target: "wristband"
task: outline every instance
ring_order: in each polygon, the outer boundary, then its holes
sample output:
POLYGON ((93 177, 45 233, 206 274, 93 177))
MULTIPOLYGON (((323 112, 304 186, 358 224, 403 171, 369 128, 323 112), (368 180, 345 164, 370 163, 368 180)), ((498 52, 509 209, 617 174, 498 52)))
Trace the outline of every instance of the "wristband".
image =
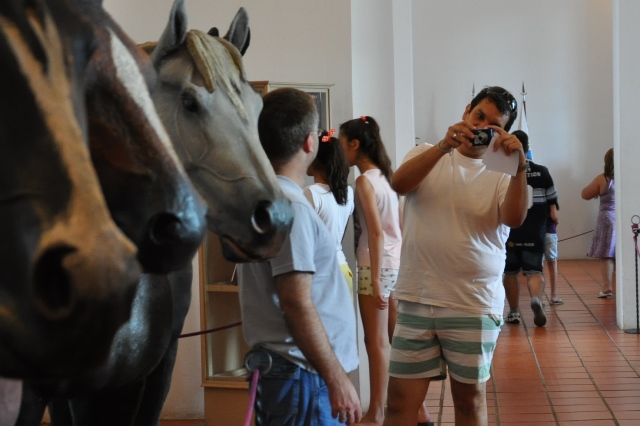
POLYGON ((443 140, 441 140, 437 145, 439 151, 445 153, 450 153, 453 149, 453 147, 449 145, 449 149, 447 150, 443 150, 440 146, 441 142, 443 142, 443 140))
POLYGON ((517 172, 525 171, 527 169, 528 165, 528 163, 523 164, 525 165, 519 166, 518 165, 517 172))

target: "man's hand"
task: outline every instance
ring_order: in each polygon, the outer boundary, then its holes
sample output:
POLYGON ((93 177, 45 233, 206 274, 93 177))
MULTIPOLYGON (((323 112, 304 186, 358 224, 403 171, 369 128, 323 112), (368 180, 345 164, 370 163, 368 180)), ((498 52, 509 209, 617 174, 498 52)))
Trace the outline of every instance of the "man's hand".
POLYGON ((362 417, 362 411, 360 401, 356 391, 353 385, 346 374, 343 371, 334 382, 327 383, 329 394, 330 402, 332 409, 332 417, 337 418, 342 423, 349 425, 358 423, 362 417))
POLYGON ((498 135, 493 147, 493 151, 496 152, 502 148, 507 155, 511 155, 512 153, 517 152, 519 156, 518 170, 520 170, 527 165, 527 160, 526 155, 523 150, 522 144, 517 137, 501 128, 497 126, 489 125, 488 127, 493 129, 498 135))
MULTIPOLYGON (((443 140, 441 141, 455 149, 462 144, 466 145, 471 148, 473 145, 471 141, 475 138, 475 134, 471 131, 477 128, 467 121, 464 120, 449 127, 449 128, 443 140)), ((441 150, 445 147, 441 147, 440 146, 441 150)))

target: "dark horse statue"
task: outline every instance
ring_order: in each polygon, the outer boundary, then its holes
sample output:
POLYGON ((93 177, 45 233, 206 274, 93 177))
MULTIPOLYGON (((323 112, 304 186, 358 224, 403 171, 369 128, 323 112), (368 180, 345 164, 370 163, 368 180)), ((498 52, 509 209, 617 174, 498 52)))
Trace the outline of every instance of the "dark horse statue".
POLYGON ((132 295, 140 273, 135 247, 122 233, 112 220, 102 195, 86 144, 86 124, 84 108, 84 73, 97 41, 90 27, 71 13, 62 2, 47 3, 35 0, 8 0, 0 2, 0 85, 3 95, 0 101, 0 223, 0 335, 0 377, 65 377, 90 371, 104 361, 116 331, 129 316, 132 295))
POLYGON ((0 75, 5 95, 0 103, 0 136, 4 145, 0 172, 0 216, 7 225, 0 228, 0 288, 0 376, 28 378, 67 377, 89 371, 105 360, 116 330, 127 319, 140 270, 133 258, 136 254, 145 271, 162 273, 184 268, 191 260, 205 232, 205 207, 192 186, 157 115, 145 82, 155 82, 156 73, 151 63, 134 43, 123 44, 113 30, 94 33, 80 5, 89 4, 80 0, 72 9, 66 1, 4 1, 0 9, 3 66, 0 75), (92 169, 87 148, 87 132, 90 142, 92 169), (126 240, 110 216, 130 240, 126 240), (136 58, 145 58, 138 68, 136 58))
MULTIPOLYGON (((5 95, 0 103, 0 135, 4 161, 0 170, 0 216, 7 225, 0 230, 0 356, 0 376, 24 378, 67 378, 86 374, 105 362, 116 330, 129 318, 140 272, 135 255, 146 272, 164 273, 184 268, 191 260, 203 236, 205 207, 188 179, 155 110, 148 91, 157 78, 150 60, 128 38, 119 39, 117 27, 95 32, 84 15, 91 8, 79 1, 72 8, 66 1, 12 0, 0 3, 0 75, 5 95), (91 152, 92 168, 87 150, 87 133, 91 152)), ((0 378, 0 412, 9 398, 2 392, 20 388, 19 382, 0 378)))
MULTIPOLYGON (((239 49, 244 51, 248 44, 249 27, 246 13, 241 9, 224 39, 196 31, 186 31, 186 15, 182 0, 174 4, 168 25, 157 46, 149 47, 160 83, 150 88, 156 107, 170 135, 177 153, 194 185, 206 202, 208 228, 220 235, 226 258, 237 261, 265 260, 275 255, 288 234, 292 221, 292 210, 289 202, 280 190, 273 171, 260 145, 257 134, 257 120, 262 104, 261 98, 252 88, 246 78, 239 49)), ((49 403, 52 425, 157 425, 163 404, 169 389, 180 334, 190 302, 192 270, 190 265, 183 270, 165 275, 144 274, 139 283, 130 319, 117 333, 107 363, 91 374, 69 380, 45 381, 27 381, 19 425, 39 425, 45 404, 49 403)), ((95 28, 112 28, 116 25, 101 11, 102 19, 91 18, 95 28)))
POLYGON ((85 95, 87 108, 90 152, 108 207, 115 222, 138 247, 138 259, 146 273, 168 273, 188 266, 204 236, 206 207, 195 191, 178 158, 168 135, 157 113, 149 92, 157 83, 156 71, 148 57, 107 15, 96 0, 69 0, 80 15, 91 22, 98 40, 97 47, 88 65, 85 95))

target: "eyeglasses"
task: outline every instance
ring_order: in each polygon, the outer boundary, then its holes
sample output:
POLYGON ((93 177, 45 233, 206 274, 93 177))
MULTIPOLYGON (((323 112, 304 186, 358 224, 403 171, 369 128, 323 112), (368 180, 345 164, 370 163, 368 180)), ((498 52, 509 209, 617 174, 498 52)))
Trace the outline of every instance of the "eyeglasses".
POLYGON ((484 93, 497 96, 504 98, 504 100, 509 106, 511 112, 516 112, 517 108, 517 102, 511 93, 503 89, 495 87, 486 87, 481 90, 480 94, 484 93))

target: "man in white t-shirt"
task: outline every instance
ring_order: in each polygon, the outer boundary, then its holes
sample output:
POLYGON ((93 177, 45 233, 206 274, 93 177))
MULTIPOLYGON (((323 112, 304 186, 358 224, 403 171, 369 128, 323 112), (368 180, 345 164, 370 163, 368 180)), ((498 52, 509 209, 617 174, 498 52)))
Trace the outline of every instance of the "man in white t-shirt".
POLYGON ((503 320, 504 294, 502 279, 505 257, 505 243, 511 227, 519 227, 527 215, 526 156, 519 140, 508 132, 517 115, 517 103, 509 92, 499 87, 485 87, 466 107, 461 121, 449 127, 443 139, 435 145, 423 144, 411 150, 392 178, 392 186, 400 194, 406 196, 401 262, 395 296, 399 301, 398 318, 392 345, 386 425, 416 425, 416 414, 425 398, 431 379, 443 374, 444 364, 448 367, 457 425, 487 425, 486 388, 493 353, 503 320), (482 161, 487 145, 474 146, 474 130, 488 128, 496 132, 493 151, 502 150, 508 155, 518 155, 519 166, 515 178, 487 169, 482 161))

